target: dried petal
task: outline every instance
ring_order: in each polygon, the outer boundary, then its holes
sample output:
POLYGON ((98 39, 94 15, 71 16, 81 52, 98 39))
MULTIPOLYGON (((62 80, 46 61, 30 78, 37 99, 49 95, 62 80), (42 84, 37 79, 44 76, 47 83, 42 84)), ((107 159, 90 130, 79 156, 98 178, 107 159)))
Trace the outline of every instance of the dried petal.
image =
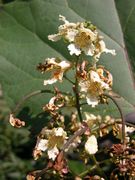
POLYGON ((12 126, 18 128, 22 128, 20 127, 25 126, 25 122, 20 120, 21 119, 16 118, 15 119, 13 114, 10 114, 10 118, 9 121, 12 126))

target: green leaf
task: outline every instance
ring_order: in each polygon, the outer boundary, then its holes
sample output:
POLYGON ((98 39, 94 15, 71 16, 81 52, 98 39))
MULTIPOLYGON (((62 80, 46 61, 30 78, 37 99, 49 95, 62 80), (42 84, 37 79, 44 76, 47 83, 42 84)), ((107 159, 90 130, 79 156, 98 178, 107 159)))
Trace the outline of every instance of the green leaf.
POLYGON ((87 170, 87 166, 83 163, 77 161, 71 160, 69 161, 68 162, 68 166, 71 172, 72 172, 76 175, 80 174, 85 171, 87 170))
POLYGON ((134 72, 134 78, 135 76, 135 53, 134 49, 135 45, 135 36, 134 38, 135 30, 135 1, 133 0, 128 1, 124 0, 122 0, 116 1, 118 0, 115 1, 118 12, 120 19, 120 21, 121 23, 124 36, 124 37, 126 44, 128 52, 131 62, 132 67, 131 67, 134 72))
MULTIPOLYGON (((55 57, 55 56, 70 60, 71 58, 66 47, 63 42, 59 42, 55 43, 51 42, 47 39, 48 34, 57 33, 57 28, 60 23, 58 20, 58 15, 61 14, 67 17, 68 20, 74 22, 87 20, 91 21, 96 25, 103 36, 108 48, 116 50, 118 56, 103 55, 99 63, 105 65, 113 75, 114 81, 113 91, 121 96, 123 100, 122 106, 126 113, 134 110, 135 93, 127 56, 125 50, 125 45, 123 41, 123 36, 119 20, 114 2, 111 0, 104 0, 104 2, 100 0, 91 0, 87 1, 78 0, 76 3, 76 0, 33 0, 29 1, 17 1, 4 5, 0 10, 0 81, 2 84, 5 98, 12 109, 19 100, 21 98, 26 94, 39 89, 49 89, 43 86, 43 81, 46 77, 38 72, 36 70, 36 65, 48 57, 55 57)), ((29 114, 33 116, 42 111, 42 105, 49 101, 51 95, 45 94, 30 99, 28 103, 23 105, 29 107, 29 114)), ((72 91, 72 87, 66 80, 65 83, 57 83, 58 87, 63 91, 72 91)), ((111 112, 115 112, 113 107, 111 112)))

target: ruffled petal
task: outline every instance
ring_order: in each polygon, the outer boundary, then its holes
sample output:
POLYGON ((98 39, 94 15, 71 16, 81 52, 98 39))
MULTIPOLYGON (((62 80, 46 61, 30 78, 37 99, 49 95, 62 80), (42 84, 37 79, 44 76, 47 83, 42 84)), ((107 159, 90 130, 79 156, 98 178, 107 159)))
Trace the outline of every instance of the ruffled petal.
POLYGON ((59 80, 55 78, 51 78, 53 79, 44 80, 44 85, 53 84, 57 82, 59 80))
POLYGON ((68 49, 70 53, 70 55, 73 55, 74 54, 78 56, 81 54, 81 50, 74 45, 76 44, 70 44, 69 46, 68 44, 68 49))
POLYGON ((96 137, 93 135, 91 135, 88 139, 86 143, 85 144, 85 149, 88 154, 95 154, 98 150, 98 146, 96 137))
POLYGON ((47 153, 50 160, 51 159, 54 161, 59 153, 59 151, 57 147, 55 145, 55 147, 49 150, 48 151, 47 153))

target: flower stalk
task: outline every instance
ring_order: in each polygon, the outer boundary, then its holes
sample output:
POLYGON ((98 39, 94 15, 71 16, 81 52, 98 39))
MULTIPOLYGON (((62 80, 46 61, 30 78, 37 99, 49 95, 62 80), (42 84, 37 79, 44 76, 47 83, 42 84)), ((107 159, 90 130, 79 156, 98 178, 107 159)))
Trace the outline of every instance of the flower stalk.
POLYGON ((121 116, 122 122, 122 140, 121 140, 124 146, 125 144, 125 118, 123 112, 121 108, 115 99, 110 95, 106 93, 104 93, 104 95, 112 100, 118 109, 121 116))
POLYGON ((77 72, 77 68, 79 61, 79 56, 76 61, 76 73, 75 78, 76 76, 75 82, 74 91, 76 99, 76 106, 78 113, 79 118, 82 123, 83 117, 82 119, 81 109, 79 97, 79 90, 78 81, 77 72))
POLYGON ((72 144, 77 137, 80 136, 86 132, 86 130, 88 130, 89 129, 87 125, 84 126, 80 129, 73 134, 75 135, 71 135, 68 140, 63 146, 61 149, 63 151, 65 151, 67 149, 69 149, 67 148, 71 145, 69 144, 72 144))
POLYGON ((25 102, 29 99, 34 96, 36 96, 40 94, 45 93, 54 94, 54 92, 50 90, 38 90, 33 92, 32 92, 24 96, 19 102, 16 106, 13 111, 13 114, 17 114, 21 107, 24 103, 25 102))

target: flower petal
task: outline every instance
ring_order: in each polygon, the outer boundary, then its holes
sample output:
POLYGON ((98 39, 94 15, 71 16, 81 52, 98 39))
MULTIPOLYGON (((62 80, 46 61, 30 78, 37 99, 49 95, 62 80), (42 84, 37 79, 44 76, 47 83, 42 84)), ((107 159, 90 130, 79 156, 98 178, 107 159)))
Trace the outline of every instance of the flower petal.
POLYGON ((63 70, 68 68, 72 65, 67 61, 61 61, 58 65, 62 68, 60 69, 64 69, 63 70))
POLYGON ((69 42, 73 42, 75 38, 75 37, 78 32, 76 29, 69 29, 67 32, 66 38, 69 42))
POLYGON ((57 82, 59 80, 55 78, 51 78, 53 79, 45 80, 44 81, 44 85, 52 84, 57 82))
POLYGON ((95 49, 94 45, 91 44, 91 45, 86 48, 82 48, 82 49, 86 55, 93 56, 94 54, 94 49, 95 49))
POLYGON ((40 139, 37 143, 36 148, 37 150, 46 151, 48 147, 48 140, 44 139, 40 139))
POLYGON ((104 41, 103 40, 99 41, 99 42, 101 50, 101 52, 109 53, 113 55, 116 55, 116 53, 114 49, 113 50, 107 49, 104 41))
POLYGON ((98 150, 98 146, 96 137, 93 135, 91 135, 88 139, 86 143, 85 144, 85 149, 88 154, 95 154, 98 150))
POLYGON ((68 49, 70 53, 70 55, 73 55, 74 54, 78 56, 81 54, 81 50, 74 45, 76 44, 70 44, 69 46, 68 44, 68 49))
POLYGON ((96 96, 92 96, 89 94, 87 94, 86 99, 86 100, 89 106, 90 104, 92 107, 96 107, 94 106, 98 105, 98 98, 96 96))
POLYGON ((55 42, 61 39, 61 35, 59 33, 57 34, 48 35, 48 39, 54 42, 55 42))
POLYGON ((101 82, 101 80, 97 72, 96 72, 92 70, 90 72, 90 77, 91 81, 96 82, 101 82))
POLYGON ((50 160, 51 159, 54 161, 59 153, 59 151, 57 147, 55 145, 55 147, 49 150, 48 151, 47 153, 50 160))

